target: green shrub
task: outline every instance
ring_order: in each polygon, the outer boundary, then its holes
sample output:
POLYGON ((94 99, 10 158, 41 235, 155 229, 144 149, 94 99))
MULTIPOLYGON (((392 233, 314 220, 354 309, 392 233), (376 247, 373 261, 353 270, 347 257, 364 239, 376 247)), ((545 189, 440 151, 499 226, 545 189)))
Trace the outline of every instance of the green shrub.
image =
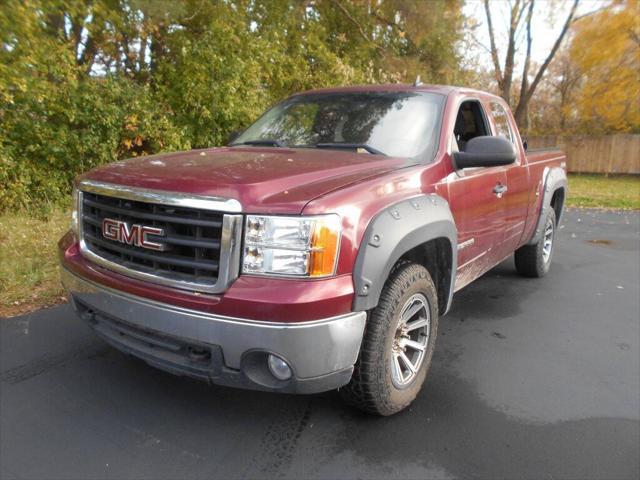
POLYGON ((0 202, 5 206, 28 208, 38 203, 58 203, 68 195, 73 178, 78 174, 98 165, 125 158, 166 150, 189 149, 190 145, 188 139, 172 120, 172 112, 155 102, 149 87, 121 79, 98 79, 91 78, 72 84, 50 85, 46 96, 35 98, 31 95, 17 98, 13 105, 5 111, 3 120, 4 136, 2 144, 0 170, 0 202))
POLYGON ((406 9, 393 2, 380 2, 373 16, 367 2, 272 0, 231 1, 64 0, 4 0, 0 13, 0 212, 21 209, 43 211, 43 207, 67 205, 73 177, 96 166, 121 159, 160 152, 223 145, 230 131, 244 128, 270 104, 294 92, 316 87, 406 79, 422 72, 424 81, 444 81, 460 70, 454 47, 460 36, 461 1, 421 2, 406 9), (439 13, 453 13, 444 29, 424 28, 425 18, 438 18, 439 13))

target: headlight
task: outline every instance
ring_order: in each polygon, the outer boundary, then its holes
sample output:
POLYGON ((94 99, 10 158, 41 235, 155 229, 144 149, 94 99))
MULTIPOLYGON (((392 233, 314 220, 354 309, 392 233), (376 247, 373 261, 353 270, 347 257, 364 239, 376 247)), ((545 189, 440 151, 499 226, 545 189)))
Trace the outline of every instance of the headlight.
POLYGON ((298 217, 248 215, 246 219, 244 243, 243 273, 311 277, 320 277, 334 275, 338 256, 341 228, 340 216, 333 214, 316 216, 298 217))
POLYGON ((79 194, 77 188, 74 187, 72 195, 72 204, 71 223, 70 228, 77 236, 79 232, 79 221, 78 212, 79 194))

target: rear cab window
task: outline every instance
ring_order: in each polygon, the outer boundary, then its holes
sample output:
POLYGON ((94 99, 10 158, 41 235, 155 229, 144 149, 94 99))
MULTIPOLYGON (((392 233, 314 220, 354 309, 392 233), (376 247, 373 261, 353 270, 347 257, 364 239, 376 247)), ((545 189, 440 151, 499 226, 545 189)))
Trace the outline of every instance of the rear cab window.
POLYGON ((520 165, 521 161, 520 146, 516 140, 516 134, 506 108, 502 104, 494 100, 489 103, 488 107, 490 111, 493 122, 494 136, 501 136, 512 143, 516 152, 516 165, 520 165))
POLYGON ((493 101, 490 105, 490 110, 494 123, 496 136, 501 136, 505 138, 515 145, 515 140, 506 110, 500 103, 493 101))

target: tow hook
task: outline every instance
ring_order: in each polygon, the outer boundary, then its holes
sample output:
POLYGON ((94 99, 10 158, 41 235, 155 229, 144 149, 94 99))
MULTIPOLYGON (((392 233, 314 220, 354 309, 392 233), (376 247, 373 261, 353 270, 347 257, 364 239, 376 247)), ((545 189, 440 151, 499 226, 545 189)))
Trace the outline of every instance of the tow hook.
POLYGON ((94 323, 95 323, 95 313, 92 309, 87 309, 83 311, 80 314, 81 319, 87 322, 94 323))
POLYGON ((211 359, 211 351, 205 348, 189 347, 188 352, 189 359, 194 362, 203 363, 208 363, 211 359))

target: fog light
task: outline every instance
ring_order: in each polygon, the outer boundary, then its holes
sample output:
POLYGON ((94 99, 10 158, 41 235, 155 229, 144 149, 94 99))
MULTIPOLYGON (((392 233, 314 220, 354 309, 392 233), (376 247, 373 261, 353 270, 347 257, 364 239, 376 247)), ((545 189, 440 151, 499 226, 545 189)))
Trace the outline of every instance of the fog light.
POLYGON ((270 371, 273 376, 279 380, 288 380, 292 375, 291 369, 287 363, 279 357, 273 354, 269 354, 268 359, 268 366, 270 371))

